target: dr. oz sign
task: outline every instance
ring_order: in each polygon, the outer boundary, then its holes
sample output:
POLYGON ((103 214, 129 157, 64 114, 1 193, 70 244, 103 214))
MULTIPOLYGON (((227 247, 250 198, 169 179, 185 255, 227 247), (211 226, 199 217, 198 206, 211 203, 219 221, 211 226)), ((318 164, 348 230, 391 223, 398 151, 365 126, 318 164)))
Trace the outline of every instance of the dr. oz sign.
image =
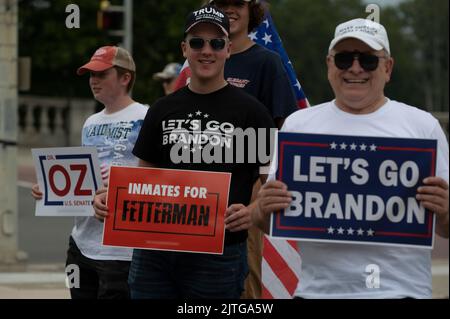
POLYGON ((278 140, 278 164, 277 179, 287 184, 293 198, 290 208, 272 216, 271 236, 298 240, 321 241, 425 247, 432 248, 434 235, 434 214, 426 210, 416 199, 417 189, 423 185, 423 179, 435 175, 436 151, 437 142, 433 140, 365 137, 279 133, 278 140))
POLYGON ((36 216, 92 216, 94 212, 92 205, 93 198, 97 189, 102 186, 97 152, 95 148, 89 147, 71 147, 67 148, 56 148, 34 149, 32 151, 39 187, 43 194, 43 199, 36 201, 36 216))

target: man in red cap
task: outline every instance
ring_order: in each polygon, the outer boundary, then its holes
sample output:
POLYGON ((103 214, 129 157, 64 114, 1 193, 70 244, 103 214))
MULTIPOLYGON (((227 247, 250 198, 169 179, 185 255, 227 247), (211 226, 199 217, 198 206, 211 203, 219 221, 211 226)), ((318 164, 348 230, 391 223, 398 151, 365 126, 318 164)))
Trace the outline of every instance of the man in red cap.
MULTIPOLYGON (((106 46, 100 48, 95 52, 90 61, 77 70, 78 76, 90 72, 89 84, 95 99, 104 105, 104 110, 89 117, 84 124, 82 132, 82 146, 95 146, 98 151, 103 174, 104 184, 107 180, 109 165, 136 166, 138 162, 137 158, 131 153, 147 111, 147 107, 134 101, 129 94, 134 84, 136 67, 132 57, 125 49, 113 46, 106 46)), ((107 299, 116 298, 125 299, 129 298, 128 275, 131 257, 132 249, 102 246, 103 224, 93 217, 76 217, 75 224, 70 237, 66 265, 77 265, 80 270, 80 288, 71 288, 71 298, 76 299, 107 299)), ((33 185, 32 196, 39 200, 43 197, 38 185, 33 185)))

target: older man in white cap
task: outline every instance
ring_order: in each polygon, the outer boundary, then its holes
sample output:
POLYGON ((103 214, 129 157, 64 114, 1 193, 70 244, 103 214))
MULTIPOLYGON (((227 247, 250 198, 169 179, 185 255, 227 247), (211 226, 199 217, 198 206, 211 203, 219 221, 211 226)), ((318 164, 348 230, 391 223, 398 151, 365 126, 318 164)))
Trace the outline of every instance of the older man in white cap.
MULTIPOLYGON (((449 229, 448 178, 449 174, 448 143, 438 122, 431 114, 399 102, 391 100, 384 95, 384 87, 390 80, 394 62, 391 54, 387 33, 382 25, 368 20, 355 19, 337 26, 326 60, 328 68, 328 78, 336 97, 333 101, 304 110, 298 111, 286 119, 282 131, 307 133, 370 136, 425 139, 432 139, 438 142, 436 177, 429 177, 424 180, 424 185, 417 190, 417 198, 424 207, 436 214, 436 233, 448 239, 449 229)), ((430 250, 404 247, 304 242, 299 241, 299 246, 303 261, 301 277, 295 296, 301 298, 430 298, 432 294, 431 287, 431 254, 430 250), (375 289, 366 286, 367 276, 366 267, 371 264, 376 264, 380 268, 379 281, 380 285, 375 289)), ((271 212, 287 209, 293 199, 284 183, 272 180, 264 185, 260 191, 253 215, 254 220, 263 230, 267 231, 271 212)))

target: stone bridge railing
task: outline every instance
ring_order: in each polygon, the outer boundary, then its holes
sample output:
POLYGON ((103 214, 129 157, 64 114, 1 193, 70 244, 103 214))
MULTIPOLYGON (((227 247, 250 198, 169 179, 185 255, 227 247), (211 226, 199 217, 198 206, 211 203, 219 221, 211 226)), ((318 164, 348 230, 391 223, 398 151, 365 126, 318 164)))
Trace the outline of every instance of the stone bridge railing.
POLYGON ((87 117, 94 113, 96 104, 94 100, 90 99, 78 99, 56 98, 33 96, 23 96, 19 96, 18 115, 18 143, 20 146, 35 147, 49 147, 76 146, 80 145, 81 129, 83 124, 87 117))

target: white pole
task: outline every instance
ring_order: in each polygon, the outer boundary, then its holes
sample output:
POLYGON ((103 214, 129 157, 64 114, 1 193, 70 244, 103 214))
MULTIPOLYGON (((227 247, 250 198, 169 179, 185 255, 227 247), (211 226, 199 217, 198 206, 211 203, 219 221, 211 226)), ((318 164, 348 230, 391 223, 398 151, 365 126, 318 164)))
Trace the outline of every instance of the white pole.
POLYGON ((18 86, 17 79, 18 45, 18 1, 2 1, 0 3, 0 56, 3 57, 0 61, 0 263, 13 263, 17 261, 18 243, 17 227, 18 221, 17 182, 17 122, 18 86))
POLYGON ((124 0, 124 5, 125 9, 124 16, 124 48, 128 50, 132 56, 133 52, 133 0, 124 0))

